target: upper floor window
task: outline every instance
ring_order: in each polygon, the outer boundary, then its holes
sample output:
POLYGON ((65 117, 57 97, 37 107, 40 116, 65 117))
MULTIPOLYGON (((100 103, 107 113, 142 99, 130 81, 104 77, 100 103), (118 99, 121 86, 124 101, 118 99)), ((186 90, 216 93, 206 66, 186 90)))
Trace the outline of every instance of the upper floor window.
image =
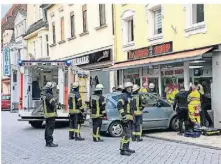
POLYGON ((87 32, 88 28, 87 30, 88 27, 87 26, 87 5, 83 5, 82 8, 83 24, 83 32, 87 32))
POLYGON ((129 47, 134 45, 134 16, 135 12, 131 10, 127 10, 122 14, 121 19, 122 28, 123 36, 123 48, 129 47))
POLYGON ((154 13, 154 35, 157 35, 162 33, 162 20, 161 9, 157 9, 159 10, 155 10, 154 13))
POLYGON ((64 17, 62 17, 61 20, 61 41, 64 41, 65 40, 64 31, 64 17))
POLYGON ((105 4, 99 4, 99 14, 100 22, 100 26, 102 26, 106 24, 106 20, 105 9, 105 4))
POLYGON ((204 4, 193 4, 192 7, 192 23, 194 24, 202 22, 204 22, 204 4))
POLYGON ((75 17, 74 12, 71 12, 70 17, 70 23, 71 33, 71 37, 74 37, 75 35, 75 17))
POLYGON ((53 40, 53 44, 56 44, 56 33, 55 29, 56 31, 55 26, 55 22, 53 22, 52 25, 52 32, 53 40))

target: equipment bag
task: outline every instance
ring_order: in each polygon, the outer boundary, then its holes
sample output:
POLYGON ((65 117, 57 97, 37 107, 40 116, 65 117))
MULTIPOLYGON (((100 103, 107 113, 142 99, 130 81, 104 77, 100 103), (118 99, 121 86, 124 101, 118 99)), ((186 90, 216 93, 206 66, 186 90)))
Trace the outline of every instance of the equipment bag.
POLYGON ((221 130, 220 129, 212 128, 204 128, 206 127, 202 128, 194 129, 194 131, 202 132, 200 133, 203 135, 209 136, 216 135, 221 135, 221 130))

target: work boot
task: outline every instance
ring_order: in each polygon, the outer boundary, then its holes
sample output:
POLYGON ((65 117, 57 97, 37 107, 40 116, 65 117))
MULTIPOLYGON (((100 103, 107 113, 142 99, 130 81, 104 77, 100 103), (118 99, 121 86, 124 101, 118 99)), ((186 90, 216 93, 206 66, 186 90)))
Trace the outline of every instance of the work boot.
POLYGON ((79 137, 75 137, 75 141, 81 141, 86 140, 80 136, 79 137))
POLYGON ((71 140, 75 139, 73 133, 74 132, 69 132, 69 140, 71 140))
POLYGON ((139 135, 137 138, 137 142, 139 142, 143 141, 143 140, 139 135))
POLYGON ((121 155, 130 156, 132 154, 130 152, 123 150, 121 150, 120 153, 121 155))
POLYGON ((47 143, 46 146, 47 147, 58 147, 58 144, 51 143, 47 143))
POLYGON ((126 146, 126 151, 130 153, 135 153, 135 150, 129 149, 129 143, 127 143, 126 146))
POLYGON ((132 141, 136 141, 136 136, 133 135, 132 137, 132 141))

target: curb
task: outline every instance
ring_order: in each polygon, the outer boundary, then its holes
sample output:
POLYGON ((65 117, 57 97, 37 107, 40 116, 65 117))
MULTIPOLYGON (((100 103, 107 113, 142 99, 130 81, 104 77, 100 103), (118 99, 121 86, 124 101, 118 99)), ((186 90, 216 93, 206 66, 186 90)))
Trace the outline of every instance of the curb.
POLYGON ((176 140, 172 139, 167 139, 162 137, 158 137, 146 135, 144 135, 144 136, 149 138, 162 140, 172 142, 183 144, 192 145, 201 147, 206 148, 218 150, 221 150, 221 148, 219 147, 211 146, 200 144, 193 143, 189 142, 176 140))

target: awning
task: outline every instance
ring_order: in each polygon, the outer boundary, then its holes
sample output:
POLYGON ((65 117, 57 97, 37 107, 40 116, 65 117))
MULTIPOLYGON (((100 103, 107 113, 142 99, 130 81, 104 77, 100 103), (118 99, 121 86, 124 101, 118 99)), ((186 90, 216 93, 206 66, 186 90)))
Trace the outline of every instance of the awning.
POLYGON ((105 70, 116 70, 121 69, 134 68, 144 66, 152 65, 167 64, 178 62, 183 62, 187 61, 196 60, 202 59, 204 53, 205 53, 212 49, 214 47, 208 47, 210 48, 206 48, 195 50, 183 52, 180 52, 166 55, 149 58, 142 59, 130 61, 121 62, 117 63, 111 67, 105 70))

